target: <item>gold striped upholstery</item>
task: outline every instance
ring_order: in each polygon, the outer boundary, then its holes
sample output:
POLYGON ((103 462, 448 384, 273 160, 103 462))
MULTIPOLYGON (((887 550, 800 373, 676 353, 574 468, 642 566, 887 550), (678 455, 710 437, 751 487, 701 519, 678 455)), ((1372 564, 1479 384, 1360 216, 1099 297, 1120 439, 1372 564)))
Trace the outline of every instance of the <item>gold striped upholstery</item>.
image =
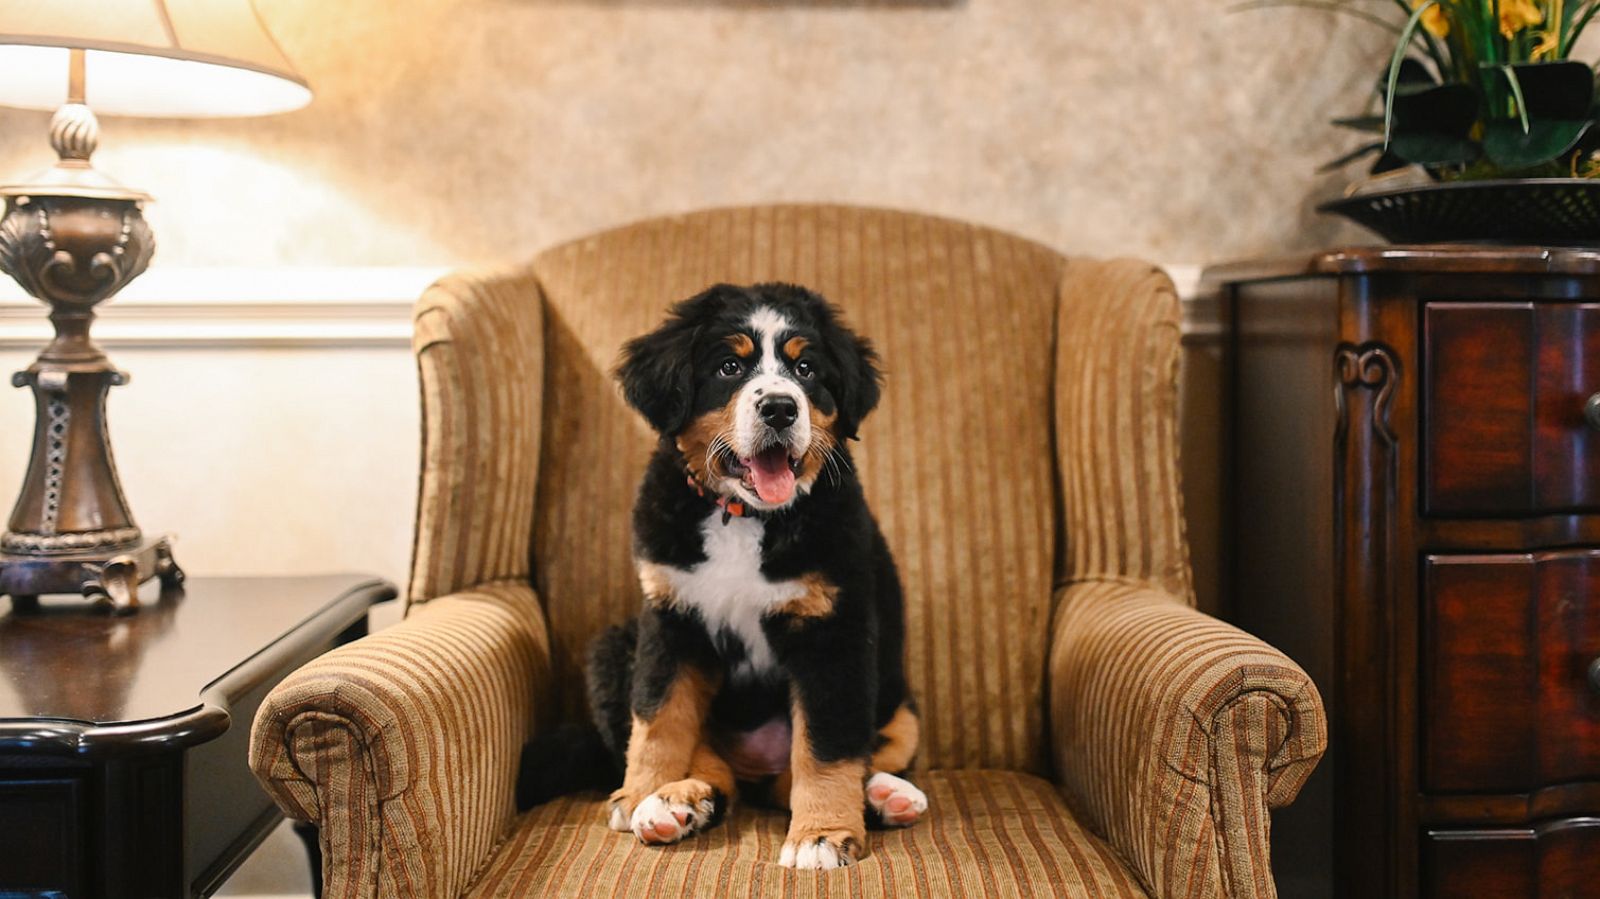
POLYGON ((1326 727, 1317 690, 1301 669, 1256 638, 1194 610, 1169 593, 1132 583, 1090 580, 1065 589, 1056 617, 1050 663, 1052 687, 1050 709, 1057 776, 1077 811, 1130 861, 1153 894, 1166 897, 1273 897, 1268 848, 1268 808, 1287 804, 1298 792, 1325 749, 1326 727))
POLYGON ((1074 819, 1053 786, 1041 778, 1014 772, 968 770, 930 773, 920 780, 936 813, 909 830, 869 832, 871 855, 851 868, 824 873, 791 871, 775 864, 787 829, 787 815, 763 809, 738 806, 723 825, 678 845, 662 848, 647 847, 604 827, 601 794, 578 794, 538 807, 517 821, 505 845, 467 894, 470 899, 516 899, 547 896, 784 897, 873 899, 877 897, 1098 897, 1130 899, 1147 895, 1110 848, 1074 819))
POLYGON ((313 660, 273 690, 254 721, 250 757, 252 770, 289 817, 317 823, 326 860, 324 899, 382 896, 433 899, 459 895, 512 818, 516 759, 531 730, 535 698, 549 695, 548 648, 540 605, 525 582, 501 581, 415 607, 402 623, 313 660))
POLYGON ((492 580, 527 579, 535 484, 539 469, 544 388, 544 319, 538 284, 530 269, 449 276, 428 289, 414 310, 414 345, 424 408, 422 462, 409 602, 416 603, 492 580))
POLYGON ((651 221, 554 248, 518 270, 451 276, 418 303, 416 345, 424 404, 424 457, 408 618, 401 625, 323 657, 275 687, 256 718, 251 766, 288 815, 321 826, 329 897, 453 897, 475 882, 472 895, 565 894, 583 875, 590 895, 634 883, 735 885, 754 894, 901 895, 926 885, 931 895, 1271 896, 1267 809, 1290 802, 1322 752, 1326 727, 1316 690, 1293 663, 1262 643, 1193 611, 1176 462, 1177 304, 1168 279, 1141 263, 1068 260, 1034 243, 971 225, 903 213, 829 206, 730 209, 651 221), (834 299, 881 350, 888 376, 884 399, 854 449, 869 498, 901 567, 908 598, 908 673, 924 714, 921 781, 933 797, 930 817, 909 832, 884 835, 857 871, 798 875, 768 864, 782 832, 778 817, 741 809, 728 826, 673 850, 647 850, 602 828, 592 797, 562 800, 517 819, 510 808, 518 749, 531 730, 582 707, 578 660, 587 637, 637 608, 627 511, 652 437, 621 401, 609 374, 622 341, 655 325, 666 305, 716 282, 801 281, 834 299), (1052 758, 1061 796, 1043 788, 1052 758))
POLYGON ((1106 263, 1077 262, 1067 266, 1059 287, 1054 403, 1057 464, 1061 482, 1061 512, 1066 548, 1061 561, 1065 582, 1113 578, 1151 584, 1193 603, 1178 465, 1177 421, 1180 309, 1172 284, 1165 274, 1143 262, 1123 260, 1106 263))

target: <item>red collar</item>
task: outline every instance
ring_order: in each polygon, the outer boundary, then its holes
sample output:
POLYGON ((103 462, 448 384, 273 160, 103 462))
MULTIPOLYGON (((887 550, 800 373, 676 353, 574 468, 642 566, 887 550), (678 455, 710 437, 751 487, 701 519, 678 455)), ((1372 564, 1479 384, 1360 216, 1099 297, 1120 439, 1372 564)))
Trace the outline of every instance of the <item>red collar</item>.
POLYGON ((732 517, 758 517, 754 510, 750 510, 743 501, 726 497, 719 494, 709 494, 705 488, 693 475, 686 475, 687 484, 701 497, 707 499, 723 510, 723 524, 727 524, 732 517))

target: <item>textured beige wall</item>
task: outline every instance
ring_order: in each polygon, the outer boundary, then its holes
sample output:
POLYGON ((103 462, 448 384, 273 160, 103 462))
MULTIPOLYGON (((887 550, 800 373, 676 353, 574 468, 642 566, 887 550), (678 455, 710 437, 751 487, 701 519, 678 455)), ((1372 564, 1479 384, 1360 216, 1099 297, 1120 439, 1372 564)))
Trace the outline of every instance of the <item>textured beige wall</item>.
MULTIPOLYGON (((107 120, 100 166, 157 195, 158 265, 447 265, 519 258, 540 246, 647 215, 713 205, 782 200, 829 200, 908 207, 992 223, 1076 252, 1137 254, 1165 261, 1204 262, 1351 238, 1310 211, 1312 193, 1338 188, 1312 171, 1342 139, 1324 121, 1356 105, 1382 54, 1383 32, 1302 9, 1226 15, 1227 0, 977 0, 877 2, 772 0, 257 0, 262 14, 318 93, 310 108, 280 117, 214 122, 107 120)), ((24 175, 46 164, 45 114, 0 110, 0 174, 24 175)))

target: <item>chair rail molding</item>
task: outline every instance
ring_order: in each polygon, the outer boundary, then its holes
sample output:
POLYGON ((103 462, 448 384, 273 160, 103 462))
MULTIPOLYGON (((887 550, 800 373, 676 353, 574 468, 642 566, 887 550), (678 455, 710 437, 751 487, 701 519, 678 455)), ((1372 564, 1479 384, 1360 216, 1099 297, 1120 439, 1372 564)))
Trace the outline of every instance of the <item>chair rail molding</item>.
MULTIPOLYGON (((93 336, 106 347, 308 347, 329 346, 410 347, 412 305, 429 284, 450 270, 445 267, 175 268, 154 267, 100 309, 93 336)), ((51 333, 44 307, 7 278, 0 278, 0 349, 38 348, 48 342, 51 333)))
MULTIPOLYGON (((188 268, 155 266, 100 309, 94 332, 96 341, 107 347, 406 347, 410 346, 412 306, 425 289, 452 267, 392 267, 188 268)), ((42 304, 28 296, 10 278, 0 278, 0 349, 42 348, 52 333, 42 304)), ((1173 264, 1165 266, 1184 302, 1184 338, 1208 335, 1220 326, 1196 300, 1200 265, 1173 264)))

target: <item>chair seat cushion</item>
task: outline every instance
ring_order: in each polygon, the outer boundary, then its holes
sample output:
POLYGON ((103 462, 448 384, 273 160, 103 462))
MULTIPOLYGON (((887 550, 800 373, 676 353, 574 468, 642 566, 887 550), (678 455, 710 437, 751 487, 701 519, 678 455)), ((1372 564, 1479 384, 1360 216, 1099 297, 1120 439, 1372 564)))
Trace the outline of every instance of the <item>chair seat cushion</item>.
POLYGON ((601 793, 575 794, 547 803, 518 818, 466 896, 475 897, 571 896, 575 895, 883 897, 940 896, 1147 897, 1131 872, 1108 845, 1076 821, 1053 784, 1036 776, 1004 771, 925 772, 914 779, 930 798, 929 813, 909 830, 869 831, 870 856, 852 867, 829 872, 792 871, 776 864, 787 828, 787 814, 737 803, 721 825, 669 847, 645 847, 630 834, 611 832, 604 824, 601 793))

